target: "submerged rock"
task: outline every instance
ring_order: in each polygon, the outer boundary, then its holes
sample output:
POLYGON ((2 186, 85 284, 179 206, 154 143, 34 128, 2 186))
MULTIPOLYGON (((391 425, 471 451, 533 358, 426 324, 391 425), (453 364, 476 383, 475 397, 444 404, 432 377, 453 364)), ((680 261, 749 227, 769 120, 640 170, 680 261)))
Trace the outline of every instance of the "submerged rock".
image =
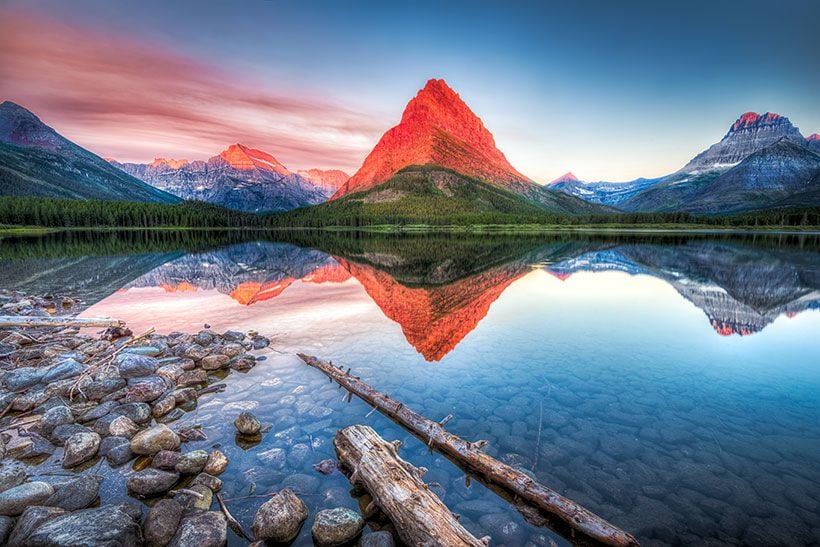
POLYGON ((335 508, 321 511, 316 515, 311 531, 315 543, 321 546, 328 547, 343 545, 352 541, 360 534, 364 526, 364 521, 360 514, 348 508, 335 508))
POLYGON ((308 515, 307 508, 300 498, 290 489, 283 489, 262 505, 257 512, 252 525, 253 534, 257 538, 282 543, 290 541, 295 538, 308 515))
POLYGON ((383 530, 362 535, 361 539, 358 543, 358 547, 394 547, 395 543, 391 533, 383 530))

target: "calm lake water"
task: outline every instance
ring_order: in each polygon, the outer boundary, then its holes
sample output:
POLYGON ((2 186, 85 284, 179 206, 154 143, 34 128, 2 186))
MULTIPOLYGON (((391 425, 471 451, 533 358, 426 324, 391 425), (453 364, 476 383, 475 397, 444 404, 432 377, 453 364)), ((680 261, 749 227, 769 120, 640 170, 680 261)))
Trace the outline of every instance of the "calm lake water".
MULTIPOLYGON (((225 393, 205 396, 179 423, 203 425, 209 440, 189 444, 189 449, 219 445, 232 462, 224 475, 224 498, 231 499, 290 486, 302 494, 312 513, 295 544, 309 546, 311 517, 319 508, 359 505, 342 474, 323 476, 311 469, 314 463, 333 456, 332 437, 340 427, 365 422, 387 439, 402 439, 401 457, 430 470, 425 479, 476 536, 491 535, 495 546, 567 544, 559 534, 530 524, 505 501, 388 420, 302 364, 294 353, 301 350, 349 367, 370 384, 435 420, 453 413, 448 429, 469 440, 488 439, 487 453, 534 474, 542 482, 630 532, 646 544, 719 544, 792 545, 820 543, 820 240, 814 236, 707 237, 572 236, 452 238, 427 236, 369 237, 290 235, 290 241, 256 240, 257 235, 132 234, 78 234, 0 241, 0 287, 81 295, 90 305, 84 315, 120 317, 134 330, 200 330, 205 322, 217 330, 257 330, 274 341, 262 361, 248 374, 231 373, 225 393), (245 408, 273 426, 256 446, 237 446, 232 421, 245 408)), ((262 499, 228 501, 233 514, 248 528, 262 499)), ((129 466, 111 471, 102 496, 121 498, 129 466)))

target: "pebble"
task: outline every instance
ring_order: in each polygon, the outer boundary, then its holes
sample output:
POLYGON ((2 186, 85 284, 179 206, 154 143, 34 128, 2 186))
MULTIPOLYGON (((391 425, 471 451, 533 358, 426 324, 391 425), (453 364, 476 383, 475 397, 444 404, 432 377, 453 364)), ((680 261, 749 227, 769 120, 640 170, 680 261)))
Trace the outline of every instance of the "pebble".
POLYGON ((145 541, 148 545, 159 546, 167 545, 175 535, 178 528, 182 515, 182 506, 176 499, 162 499, 152 506, 147 515, 143 524, 143 533, 145 541))
POLYGON ((0 515, 9 516, 16 516, 21 514, 27 506, 40 505, 54 493, 52 486, 43 482, 36 481, 18 485, 0 493, 0 515))
POLYGON ((204 468, 208 460, 209 456, 208 452, 201 450, 195 450, 182 455, 175 467, 176 471, 182 474, 194 475, 200 473, 204 468))
POLYGON ((220 451, 215 449, 210 452, 208 459, 203 470, 204 473, 215 476, 220 475, 226 468, 228 464, 228 458, 220 451))
POLYGON ((163 450, 176 450, 180 445, 180 440, 177 434, 165 425, 161 424, 136 434, 130 441, 130 448, 135 454, 146 455, 150 455, 163 450))
POLYGON ((67 511, 74 511, 86 508, 92 505, 98 497, 99 493, 101 477, 90 475, 83 475, 62 485, 45 501, 44 505, 52 507, 58 507, 67 511))
POLYGON ((151 465, 154 467, 166 470, 175 470, 182 456, 180 452, 169 450, 162 450, 154 454, 151 465))
POLYGON ((176 534, 170 543, 169 547, 222 547, 227 542, 227 520, 221 512, 214 512, 208 511, 183 518, 176 534))
POLYGON ((21 464, 17 463, 13 463, 3 466, 0 470, 0 493, 4 492, 23 483, 27 477, 25 467, 21 464))
POLYGON ((215 493, 220 491, 222 487, 222 481, 218 478, 209 474, 203 472, 198 474, 191 483, 193 485, 200 484, 208 487, 211 491, 215 493))
POLYGON ((121 401, 125 403, 138 402, 151 402, 159 398, 167 391, 168 387, 164 379, 158 376, 148 376, 140 378, 134 378, 130 380, 124 396, 121 401))
POLYGON ((38 528, 30 535, 28 543, 32 545, 50 545, 57 546, 84 545, 88 546, 97 545, 113 546, 118 545, 137 545, 141 543, 142 536, 139 525, 130 514, 119 506, 105 506, 99 508, 82 510, 59 516, 50 520, 38 528))
POLYGON ((295 538, 308 515, 307 508, 300 498, 291 490, 286 488, 278 492, 262 505, 257 512, 253 521, 252 528, 254 537, 276 543, 283 543, 291 541, 295 538))
POLYGON ((261 427, 259 420, 249 411, 243 411, 237 418, 234 423, 236 428, 240 434, 251 436, 259 434, 261 427))
POLYGON ((165 471, 151 468, 141 470, 129 477, 127 484, 128 491, 143 497, 148 497, 164 493, 171 489, 179 479, 179 474, 175 472, 165 471))
POLYGON ((65 441, 65 445, 62 464, 63 468, 69 468, 77 466, 92 459, 96 455, 100 445, 101 438, 97 433, 91 432, 79 432, 73 434, 65 441))
POLYGON ((364 521, 360 514, 348 508, 339 507, 332 509, 325 509, 317 513, 311 530, 314 541, 317 545, 324 547, 332 547, 346 544, 354 540, 361 532, 364 526, 364 521))
POLYGON ((73 359, 69 358, 48 369, 41 381, 46 384, 78 376, 84 372, 87 367, 73 359))
POLYGON ((111 410, 111 414, 125 416, 136 424, 140 424, 141 425, 150 422, 152 416, 151 412, 151 408, 148 404, 140 402, 134 402, 130 403, 122 404, 111 410))

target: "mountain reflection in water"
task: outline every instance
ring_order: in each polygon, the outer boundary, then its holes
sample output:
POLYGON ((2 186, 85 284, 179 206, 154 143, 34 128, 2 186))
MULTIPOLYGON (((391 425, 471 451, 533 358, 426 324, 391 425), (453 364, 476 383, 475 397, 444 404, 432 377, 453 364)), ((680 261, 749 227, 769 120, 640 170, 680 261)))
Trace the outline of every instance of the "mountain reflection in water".
MULTIPOLYGON (((820 260, 814 249, 729 239, 691 238, 675 241, 602 238, 587 238, 458 240, 450 238, 347 239, 336 237, 325 246, 320 238, 316 248, 288 243, 263 241, 245 242, 206 252, 147 254, 93 258, 40 259, 48 263, 4 261, 5 278, 18 285, 46 283, 49 274, 71 286, 95 285, 103 294, 91 294, 90 300, 103 300, 94 313, 124 310, 130 305, 148 306, 153 301, 152 325, 160 329, 178 324, 173 316, 196 313, 196 323, 213 322, 216 313, 225 313, 226 305, 222 299, 219 308, 208 309, 210 300, 198 300, 190 306, 170 306, 171 300, 193 292, 216 292, 230 297, 236 306, 255 307, 280 297, 291 286, 357 283, 387 318, 399 325, 406 341, 428 361, 439 361, 474 330, 509 286, 539 268, 565 282, 578 272, 614 272, 655 277, 673 287, 678 294, 702 310, 715 332, 721 335, 747 335, 759 332, 781 315, 793 316, 803 311, 820 307, 820 260), (133 303, 123 294, 146 288, 162 288, 162 293, 135 293, 133 303), (33 267, 41 273, 24 278, 33 267), (107 295, 119 288, 116 296, 107 295)), ((317 294, 310 298, 318 313, 337 304, 333 299, 338 293, 317 294)), ((257 313, 248 310, 247 317, 258 317, 257 313)))

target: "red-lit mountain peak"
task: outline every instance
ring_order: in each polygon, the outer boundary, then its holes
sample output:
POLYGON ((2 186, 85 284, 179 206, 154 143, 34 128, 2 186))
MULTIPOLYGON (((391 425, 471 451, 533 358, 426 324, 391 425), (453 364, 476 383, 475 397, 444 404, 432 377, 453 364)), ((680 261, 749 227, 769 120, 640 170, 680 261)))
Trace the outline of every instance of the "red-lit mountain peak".
POLYGON ((550 182, 549 184, 557 184, 563 182, 579 182, 579 180, 572 172, 568 172, 563 175, 550 182))
POLYGON ((501 151, 497 149, 492 135, 456 92, 449 87, 444 80, 431 79, 407 105, 399 124, 386 132, 365 160, 359 171, 339 189, 334 198, 353 192, 366 190, 385 182, 399 170, 410 165, 435 164, 502 187, 518 187, 535 184, 511 166, 501 151))
POLYGON ((768 112, 761 115, 754 112, 746 112, 740 116, 732 126, 731 131, 737 131, 746 128, 770 124, 781 120, 782 116, 776 113, 772 113, 768 112))
POLYGON ((275 158, 271 155, 260 150, 247 147, 241 144, 233 144, 223 151, 219 155, 228 165, 237 170, 247 170, 258 169, 276 172, 283 175, 289 174, 291 172, 286 168, 275 158))
POLYGON ((805 139, 807 142, 820 141, 820 134, 816 133, 814 133, 810 135, 805 139))

